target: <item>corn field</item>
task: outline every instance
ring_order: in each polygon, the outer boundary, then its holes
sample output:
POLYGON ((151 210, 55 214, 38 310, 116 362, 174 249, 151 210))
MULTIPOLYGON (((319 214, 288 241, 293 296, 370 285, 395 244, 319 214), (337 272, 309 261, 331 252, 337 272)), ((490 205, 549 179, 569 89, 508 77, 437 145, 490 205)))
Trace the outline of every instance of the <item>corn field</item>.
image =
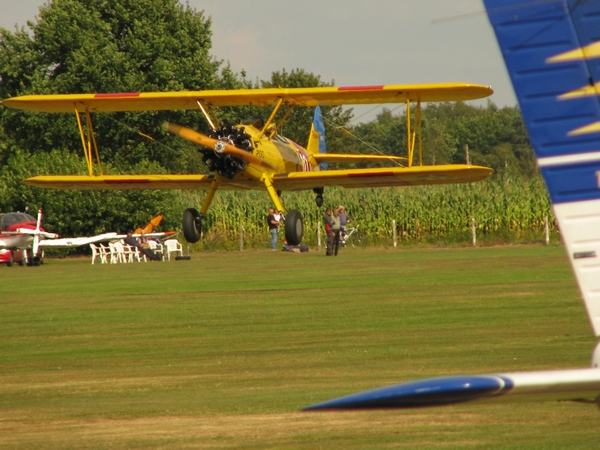
MULTIPOLYGON (((403 187, 398 188, 356 189, 328 188, 324 195, 325 201, 322 208, 317 208, 313 191, 284 192, 281 199, 287 209, 296 209, 302 212, 305 226, 304 243, 314 246, 317 242, 317 230, 326 206, 336 207, 342 204, 360 229, 366 232, 370 243, 378 245, 391 245, 393 233, 392 220, 395 220, 397 237, 400 244, 432 243, 437 244, 471 243, 472 222, 474 218, 478 242, 518 242, 543 240, 545 220, 547 216, 552 237, 556 238, 557 231, 546 188, 540 176, 527 181, 498 177, 474 184, 403 187)), ((243 228, 245 248, 268 247, 269 237, 266 222, 266 216, 271 203, 267 193, 258 191, 239 192, 221 191, 215 197, 203 226, 203 239, 196 246, 200 249, 233 249, 239 247, 240 224, 243 228)), ((204 192, 181 192, 180 201, 188 207, 201 205, 204 192)), ((322 229, 322 242, 326 239, 322 229)))

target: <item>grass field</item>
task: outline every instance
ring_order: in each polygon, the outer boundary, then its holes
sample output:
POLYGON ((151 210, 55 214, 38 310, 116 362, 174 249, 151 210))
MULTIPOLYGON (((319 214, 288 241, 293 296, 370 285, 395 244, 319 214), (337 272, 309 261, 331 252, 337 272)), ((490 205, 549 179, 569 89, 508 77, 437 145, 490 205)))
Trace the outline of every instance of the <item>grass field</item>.
POLYGON ((418 378, 443 375, 579 367, 588 367, 595 341, 562 246, 517 246, 481 248, 343 249, 337 258, 326 258, 323 253, 296 254, 265 251, 198 253, 189 261, 91 266, 88 259, 49 260, 41 268, 0 267, 0 448, 310 448, 597 448, 600 435, 600 413, 595 406, 575 403, 476 403, 416 410, 306 413, 298 411, 304 406, 354 392, 418 378))

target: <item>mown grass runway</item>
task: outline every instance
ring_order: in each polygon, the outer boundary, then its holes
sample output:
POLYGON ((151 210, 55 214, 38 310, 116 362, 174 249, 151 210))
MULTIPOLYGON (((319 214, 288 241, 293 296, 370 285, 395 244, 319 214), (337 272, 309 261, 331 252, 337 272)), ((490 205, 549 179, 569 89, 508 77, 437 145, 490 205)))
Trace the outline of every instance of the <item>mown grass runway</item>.
POLYGON ((303 406, 354 392, 418 378, 450 374, 588 367, 595 341, 562 246, 517 246, 485 248, 344 249, 337 258, 327 258, 321 253, 295 254, 265 251, 200 253, 190 261, 91 266, 88 259, 50 260, 40 268, 0 267, 0 448, 8 448, 376 448, 383 447, 428 448, 594 448, 600 436, 600 413, 595 406, 575 403, 473 404, 415 410, 311 413, 299 412, 303 406))

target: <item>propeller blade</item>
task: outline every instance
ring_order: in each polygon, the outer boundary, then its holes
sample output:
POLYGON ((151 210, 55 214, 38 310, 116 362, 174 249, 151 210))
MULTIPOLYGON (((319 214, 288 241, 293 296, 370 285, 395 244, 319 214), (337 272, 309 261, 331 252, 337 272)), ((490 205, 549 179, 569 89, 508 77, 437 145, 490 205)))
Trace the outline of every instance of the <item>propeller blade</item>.
POLYGON ((32 249, 32 253, 34 258, 38 256, 40 239, 40 235, 39 234, 35 234, 33 238, 32 249))
POLYGON ((275 170, 275 166, 249 153, 223 141, 214 139, 188 128, 167 122, 165 122, 165 126, 166 130, 182 138, 194 143, 210 148, 218 154, 234 156, 247 162, 270 168, 275 170))

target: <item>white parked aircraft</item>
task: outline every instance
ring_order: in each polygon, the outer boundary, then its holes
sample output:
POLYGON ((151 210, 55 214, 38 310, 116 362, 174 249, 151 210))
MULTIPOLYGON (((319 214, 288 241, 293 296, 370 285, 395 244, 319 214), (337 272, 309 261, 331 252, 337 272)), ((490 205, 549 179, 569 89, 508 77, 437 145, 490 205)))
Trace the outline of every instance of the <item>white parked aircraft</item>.
MULTIPOLYGON (((90 237, 60 238, 58 234, 45 231, 42 225, 42 211, 38 210, 37 220, 28 213, 20 212, 15 212, 0 214, 0 249, 24 250, 26 261, 29 265, 41 265, 43 256, 43 250, 47 248, 63 248, 85 246, 93 243, 120 240, 127 236, 113 232, 105 233, 90 237)), ((164 237, 175 233, 146 233, 146 237, 164 237)), ((151 221, 143 229, 152 231, 152 225, 157 225, 151 221)), ((139 237, 139 234, 133 236, 139 237)))

